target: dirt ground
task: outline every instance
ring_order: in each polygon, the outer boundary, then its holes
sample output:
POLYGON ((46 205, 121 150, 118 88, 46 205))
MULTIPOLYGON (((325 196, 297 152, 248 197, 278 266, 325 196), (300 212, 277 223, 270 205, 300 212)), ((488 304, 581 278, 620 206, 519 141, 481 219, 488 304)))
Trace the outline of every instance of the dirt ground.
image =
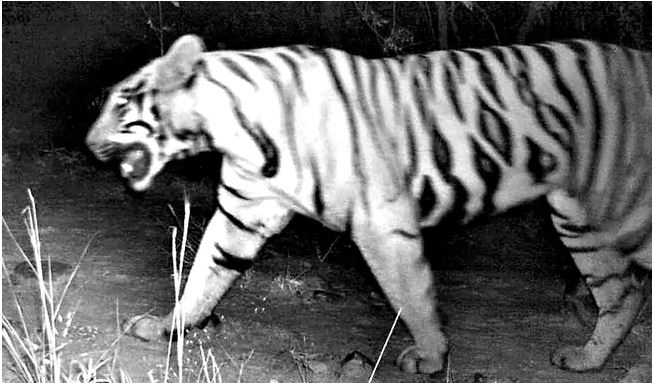
MULTIPOLYGON (((63 264, 55 270, 55 282, 60 290, 90 240, 90 247, 64 299, 63 313, 74 313, 64 349, 65 356, 78 361, 100 358, 105 351, 116 352, 116 365, 127 371, 134 381, 163 380, 167 343, 147 343, 119 334, 117 322, 141 313, 165 314, 173 308, 170 249, 170 227, 176 225, 168 204, 181 216, 182 189, 187 189, 192 201, 191 248, 213 207, 211 182, 204 180, 187 180, 169 173, 159 179, 153 192, 140 197, 127 194, 115 174, 95 167, 85 156, 53 152, 38 158, 3 158, 2 213, 18 242, 29 249, 20 211, 27 205, 26 189, 30 187, 36 199, 43 255, 63 264)), ((200 348, 215 355, 223 382, 322 382, 367 380, 366 359, 376 361, 394 318, 354 246, 346 239, 304 219, 295 219, 284 233, 268 242, 255 266, 236 284, 215 310, 216 325, 187 333, 183 365, 185 381, 194 381, 201 366, 200 348), (357 352, 354 362, 340 364, 351 352, 357 352)), ((602 371, 582 374, 563 372, 549 364, 549 352, 564 343, 583 343, 589 332, 573 319, 562 300, 561 257, 535 205, 475 226, 446 233, 428 232, 426 237, 451 342, 449 364, 450 382, 616 382, 635 363, 651 363, 651 306, 602 371)), ((2 255, 29 322, 37 319, 35 282, 18 268, 21 259, 7 231, 3 230, 2 255)), ((410 339, 406 328, 400 324, 393 334, 375 376, 379 382, 446 382, 447 376, 427 377, 401 374, 392 362, 410 339)), ((3 276, 3 315, 18 320, 7 278, 3 276)), ((2 365, 7 378, 9 364, 6 358, 2 365)))

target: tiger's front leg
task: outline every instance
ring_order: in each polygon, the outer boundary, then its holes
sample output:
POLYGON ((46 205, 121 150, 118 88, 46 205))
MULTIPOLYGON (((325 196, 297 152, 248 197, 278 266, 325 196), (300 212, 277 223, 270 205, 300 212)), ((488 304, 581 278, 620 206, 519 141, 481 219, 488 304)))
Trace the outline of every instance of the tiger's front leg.
POLYGON ((437 306, 432 271, 428 261, 423 255, 423 243, 421 233, 409 203, 400 202, 385 209, 372 209, 371 216, 363 220, 353 230, 353 237, 391 305, 397 311, 401 309, 401 316, 416 343, 406 349, 398 356, 397 363, 404 372, 429 374, 442 370, 448 346, 446 337, 442 331, 437 312, 437 306))
MULTIPOLYGON (((223 198, 225 205, 233 211, 238 211, 238 215, 232 214, 224 207, 219 208, 210 221, 205 231, 181 298, 178 304, 182 320, 185 328, 201 326, 209 317, 212 311, 235 280, 252 265, 257 253, 268 237, 279 232, 290 219, 291 213, 270 200, 256 201, 223 198)), ((127 321, 129 334, 146 341, 162 339, 173 330, 172 326, 174 310, 164 317, 138 316, 127 321)))

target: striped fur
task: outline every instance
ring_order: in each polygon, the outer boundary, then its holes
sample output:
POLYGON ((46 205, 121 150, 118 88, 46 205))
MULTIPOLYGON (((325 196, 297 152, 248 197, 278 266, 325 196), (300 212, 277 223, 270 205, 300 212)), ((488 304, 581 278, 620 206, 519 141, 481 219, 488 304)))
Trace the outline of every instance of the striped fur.
MULTIPOLYGON (((337 50, 295 46, 245 51, 205 52, 199 37, 184 36, 168 52, 116 86, 99 119, 88 133, 87 144, 100 160, 119 159, 123 175, 134 190, 145 190, 168 161, 211 149, 224 154, 217 211, 207 227, 181 301, 186 325, 196 325, 206 318, 230 285, 253 261, 266 239, 282 230, 294 212, 309 216, 336 230, 351 234, 394 309, 402 308, 402 317, 416 341, 397 358, 403 371, 429 373, 442 369, 447 345, 437 314, 433 277, 423 253, 421 227, 466 223, 477 217, 496 213, 545 195, 552 208, 552 221, 590 288, 600 311, 591 340, 584 347, 565 347, 552 354, 552 361, 562 368, 579 371, 599 368, 628 332, 642 302, 642 287, 630 272, 634 264, 651 270, 651 54, 610 45, 583 41, 445 51, 372 61, 337 50)), ((133 335, 152 340, 168 330, 170 319, 149 317, 134 322, 133 335)))

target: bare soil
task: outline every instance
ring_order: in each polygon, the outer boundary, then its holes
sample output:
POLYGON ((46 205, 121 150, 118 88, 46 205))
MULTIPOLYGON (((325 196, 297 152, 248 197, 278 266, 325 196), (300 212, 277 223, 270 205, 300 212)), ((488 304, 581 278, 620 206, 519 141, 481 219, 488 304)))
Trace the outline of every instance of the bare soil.
MULTIPOLYGON (((168 204, 181 216, 182 190, 187 189, 192 201, 191 248, 198 242, 202 225, 212 213, 213 186, 205 179, 190 181, 173 174, 163 175, 152 193, 139 197, 128 194, 112 172, 95 168, 84 156, 72 155, 67 159, 56 153, 39 158, 3 158, 3 216, 20 244, 29 249, 20 211, 27 205, 26 189, 30 187, 36 199, 43 255, 59 263, 55 271, 55 283, 60 291, 77 261, 81 265, 66 296, 62 313, 74 312, 63 353, 73 360, 97 359, 107 350, 117 350, 116 363, 130 374, 134 381, 163 380, 167 343, 146 343, 120 334, 118 323, 128 317, 142 313, 164 314, 173 308, 173 293, 170 227, 175 225, 168 204), (89 252, 79 260, 90 240, 89 252)), ((212 326, 187 333, 183 365, 185 381, 194 381, 201 366, 200 348, 215 355, 223 382, 322 382, 367 380, 366 359, 375 361, 396 315, 387 305, 354 245, 346 238, 299 217, 286 230, 267 244, 255 266, 233 287, 216 308, 212 326), (355 361, 341 367, 342 360, 357 351, 355 361)), ((467 228, 426 232, 427 250, 433 263, 451 346, 448 368, 453 382, 617 382, 633 364, 651 362, 651 306, 601 372, 578 374, 560 371, 549 363, 549 352, 565 343, 582 344, 589 333, 568 312, 562 298, 562 256, 542 216, 542 207, 536 204, 467 228)), ((35 329, 38 318, 35 282, 20 269, 21 259, 7 231, 3 230, 2 254, 14 286, 3 276, 3 313, 14 321, 18 319, 10 289, 14 289, 35 329)), ((411 338, 401 323, 393 334, 374 379, 381 382, 446 382, 446 376, 427 377, 401 374, 392 362, 411 338)), ((2 363, 6 378, 10 364, 5 358, 2 363)))

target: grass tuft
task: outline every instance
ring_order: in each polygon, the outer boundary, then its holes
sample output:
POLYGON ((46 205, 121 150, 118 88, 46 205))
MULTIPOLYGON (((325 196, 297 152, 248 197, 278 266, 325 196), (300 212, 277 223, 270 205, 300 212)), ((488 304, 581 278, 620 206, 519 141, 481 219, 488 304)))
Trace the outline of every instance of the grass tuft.
POLYGON ((95 236, 90 239, 66 283, 58 299, 55 295, 55 288, 52 277, 51 258, 42 258, 36 203, 31 192, 28 188, 29 204, 23 211, 25 224, 32 250, 32 259, 26 253, 20 245, 3 217, 3 225, 17 247, 20 254, 29 265, 37 280, 39 300, 39 320, 37 329, 31 328, 24 315, 24 310, 16 294, 6 265, 3 258, 2 265, 19 317, 18 321, 13 321, 2 313, 2 346, 9 354, 13 367, 13 372, 18 380, 28 383, 42 383, 95 382, 99 381, 110 382, 132 382, 122 369, 115 374, 115 364, 110 364, 109 349, 97 360, 90 359, 85 362, 72 361, 68 368, 64 368, 62 351, 68 343, 66 338, 76 312, 70 312, 65 315, 60 314, 63 300, 80 266, 82 260, 87 253, 95 236))

